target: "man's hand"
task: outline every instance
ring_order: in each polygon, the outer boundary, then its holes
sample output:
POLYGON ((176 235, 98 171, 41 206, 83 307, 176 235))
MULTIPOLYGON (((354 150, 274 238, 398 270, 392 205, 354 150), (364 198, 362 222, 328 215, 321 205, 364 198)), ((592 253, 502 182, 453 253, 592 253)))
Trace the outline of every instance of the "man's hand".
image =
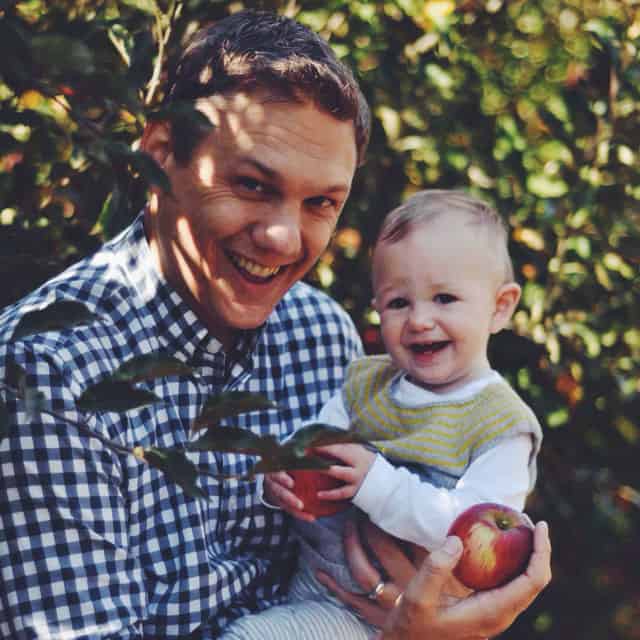
MULTIPOLYGON (((525 572, 502 587, 465 596, 464 588, 453 579, 452 572, 461 555, 462 545, 458 538, 449 538, 443 547, 428 555, 418 570, 400 550, 397 542, 370 524, 365 534, 367 541, 390 577, 375 600, 345 591, 328 576, 320 575, 320 580, 344 602, 353 607, 371 623, 384 628, 378 640, 421 640, 426 637, 441 640, 481 640, 500 633, 509 627, 518 615, 528 607, 551 579, 550 558, 551 550, 546 522, 536 524, 534 539, 534 551, 525 572)), ((373 590, 380 582, 381 576, 368 559, 354 527, 346 536, 345 547, 353 576, 365 590, 373 590)))

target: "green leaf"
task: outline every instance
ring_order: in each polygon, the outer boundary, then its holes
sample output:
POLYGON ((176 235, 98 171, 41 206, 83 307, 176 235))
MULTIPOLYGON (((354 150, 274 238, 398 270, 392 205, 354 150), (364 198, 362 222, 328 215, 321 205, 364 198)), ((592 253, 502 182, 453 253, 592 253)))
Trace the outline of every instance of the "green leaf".
POLYGON ((281 446, 291 451, 295 456, 302 458, 308 450, 326 445, 356 442, 356 443, 365 444, 365 440, 353 432, 322 423, 313 423, 304 426, 293 434, 294 435, 281 446))
POLYGON ((44 34, 33 36, 30 42, 35 60, 47 67, 87 75, 95 72, 94 56, 90 48, 82 41, 58 33, 56 34, 44 34))
POLYGON ((130 220, 129 202, 126 193, 118 182, 116 183, 104 202, 96 224, 98 228, 102 231, 104 237, 109 239, 117 234, 130 220))
POLYGON ((262 458, 253 468, 253 474, 264 473, 287 470, 320 470, 327 469, 333 465, 329 460, 314 456, 299 457, 290 451, 288 452, 283 452, 268 458, 262 458))
POLYGON ((263 456, 270 454, 279 448, 278 442, 273 435, 261 436, 245 429, 233 427, 220 427, 213 429, 209 429, 204 436, 189 445, 189 449, 203 451, 221 451, 263 456))
POLYGON ((148 449, 144 449, 142 455, 136 454, 137 457, 141 458, 151 466, 165 473, 168 478, 180 486, 188 497, 202 499, 208 499, 208 497, 196 483, 199 472, 195 464, 188 459, 183 451, 175 448, 168 449, 152 447, 148 449))
POLYGON ((193 369, 181 361, 171 356, 159 353, 154 353, 129 359, 116 370, 111 377, 112 380, 133 383, 156 378, 174 375, 189 375, 193 373, 193 369))
POLYGON ((6 404, 2 398, 0 398, 0 443, 9 433, 9 413, 6 404))
POLYGON ((119 167, 124 161, 135 171, 150 185, 155 185, 159 187, 167 193, 171 193, 171 183, 165 171, 156 161, 152 156, 144 151, 135 151, 125 144, 119 141, 108 140, 102 147, 103 150, 107 155, 112 166, 119 167))
POLYGON ((201 413, 192 426, 192 430, 198 430, 210 426, 216 426, 222 419, 244 413, 258 410, 273 409, 278 409, 277 405, 261 394, 243 391, 231 391, 210 396, 206 401, 201 413))
POLYGON ((86 325, 98 319, 96 315, 91 312, 81 303, 74 301, 62 300, 53 303, 42 309, 26 313, 19 321, 13 333, 13 339, 17 340, 30 335, 50 331, 59 331, 81 325, 86 325))
POLYGON ((569 188, 567 184, 563 179, 549 176, 543 173, 535 173, 528 176, 527 181, 527 189, 533 194, 545 198, 555 198, 563 196, 567 193, 569 188))
POLYGON ((625 259, 637 264, 640 263, 640 239, 636 237, 624 236, 619 238, 618 243, 617 243, 619 251, 625 259))
POLYGON ((105 380, 85 390, 76 403, 77 408, 82 411, 104 411, 125 412, 129 410, 161 401, 156 395, 149 391, 132 387, 129 383, 122 381, 105 380))
POLYGON ((150 15, 158 15, 160 12, 157 4, 155 0, 121 0, 122 4, 141 11, 150 15))
POLYGON ((26 415, 29 420, 33 420, 45 407, 45 397, 43 393, 34 388, 24 386, 24 398, 26 415))
POLYGON ((23 367, 13 361, 9 361, 6 368, 7 375, 6 378, 6 382, 17 389, 19 398, 24 398, 24 395, 26 387, 26 372, 23 367))
POLYGON ((7 375, 6 382, 10 385, 15 388, 18 397, 24 401, 25 405, 25 411, 29 420, 32 420, 36 415, 42 411, 45 405, 45 397, 43 393, 34 388, 28 387, 26 381, 26 371, 21 366, 14 362, 9 362, 7 366, 7 375))
POLYGON ((566 129, 565 122, 547 108, 541 106, 538 110, 538 114, 543 122, 549 129, 554 137, 567 144, 570 149, 573 142, 566 129))

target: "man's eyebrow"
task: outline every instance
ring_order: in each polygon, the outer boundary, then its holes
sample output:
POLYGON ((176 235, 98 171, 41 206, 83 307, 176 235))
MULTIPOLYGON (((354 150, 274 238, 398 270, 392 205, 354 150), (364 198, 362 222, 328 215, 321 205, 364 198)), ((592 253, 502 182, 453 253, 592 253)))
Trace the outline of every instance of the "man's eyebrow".
POLYGON ((279 172, 273 169, 254 158, 246 156, 240 158, 240 164, 247 164, 252 166, 266 177, 272 180, 277 180, 280 176, 279 172))

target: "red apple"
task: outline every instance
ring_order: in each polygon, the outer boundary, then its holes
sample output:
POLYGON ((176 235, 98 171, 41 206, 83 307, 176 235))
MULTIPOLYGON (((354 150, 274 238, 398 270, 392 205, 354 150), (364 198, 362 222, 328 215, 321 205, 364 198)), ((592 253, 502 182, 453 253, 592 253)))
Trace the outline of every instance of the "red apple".
MULTIPOLYGON (((346 500, 339 501, 318 499, 317 491, 334 489, 344 485, 342 481, 332 477, 318 470, 290 470, 287 472, 294 479, 294 487, 292 491, 304 504, 304 511, 312 514, 318 517, 330 515, 337 513, 345 509, 350 505, 350 501, 346 500)), ((315 450, 314 455, 329 458, 330 457, 315 450)))
POLYGON ((528 516, 510 507, 495 503, 480 503, 469 508, 457 517, 449 529, 448 535, 454 535, 462 539, 463 549, 462 556, 453 574, 466 586, 474 590, 486 590, 505 584, 524 571, 527 565, 533 549, 533 526, 528 516))

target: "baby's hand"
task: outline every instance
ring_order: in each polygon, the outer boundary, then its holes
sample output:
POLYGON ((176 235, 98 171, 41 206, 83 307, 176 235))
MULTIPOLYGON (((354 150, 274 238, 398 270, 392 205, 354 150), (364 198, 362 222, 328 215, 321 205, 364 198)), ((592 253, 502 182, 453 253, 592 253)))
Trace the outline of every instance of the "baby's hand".
POLYGON ((264 483, 264 496, 266 501, 270 504, 279 507, 283 510, 296 518, 310 522, 315 520, 315 516, 311 513, 305 512, 303 503, 291 490, 294 485, 294 480, 288 473, 282 471, 265 474, 264 483))
POLYGON ((376 453, 362 445, 350 443, 351 444, 330 445, 318 447, 318 451, 325 453, 338 460, 339 464, 332 465, 325 473, 346 483, 338 488, 318 492, 318 498, 325 500, 344 500, 351 499, 358 491, 376 457, 376 453))

